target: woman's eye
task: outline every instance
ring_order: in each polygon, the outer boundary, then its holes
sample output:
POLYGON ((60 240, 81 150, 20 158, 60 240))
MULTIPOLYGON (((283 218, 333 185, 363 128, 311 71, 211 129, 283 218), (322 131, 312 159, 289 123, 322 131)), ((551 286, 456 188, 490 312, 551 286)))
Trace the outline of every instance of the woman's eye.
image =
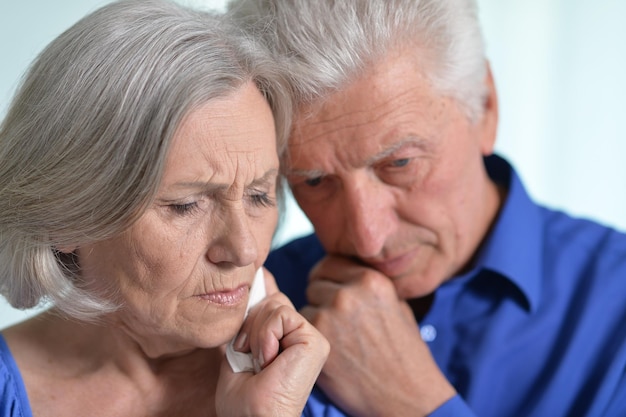
POLYGON ((276 203, 274 199, 269 196, 268 193, 260 193, 258 194, 253 194, 251 195, 251 199, 254 205, 262 207, 275 207, 276 203))
POLYGON ((191 203, 179 204, 173 204, 169 205, 169 208, 174 212, 179 215, 186 215, 191 214, 197 210, 198 206, 197 202, 189 202, 191 203))

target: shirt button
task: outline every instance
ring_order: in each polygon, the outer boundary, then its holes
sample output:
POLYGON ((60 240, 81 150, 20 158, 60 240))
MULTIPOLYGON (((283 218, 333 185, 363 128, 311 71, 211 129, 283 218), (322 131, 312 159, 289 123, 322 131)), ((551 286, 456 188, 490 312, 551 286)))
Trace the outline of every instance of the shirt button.
POLYGON ((429 324, 421 326, 420 331, 422 339, 426 342, 431 342, 435 340, 437 336, 437 331, 435 327, 429 324))

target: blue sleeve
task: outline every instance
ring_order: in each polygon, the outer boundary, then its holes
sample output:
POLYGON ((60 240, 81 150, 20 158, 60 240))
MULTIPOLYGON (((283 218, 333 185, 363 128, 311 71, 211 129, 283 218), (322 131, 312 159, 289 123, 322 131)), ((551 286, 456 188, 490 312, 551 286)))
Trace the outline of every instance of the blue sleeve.
POLYGON ((305 417, 349 417, 348 415, 334 405, 330 401, 322 391, 315 386, 305 406, 302 416, 305 417))
POLYGON ((459 395, 457 394, 429 415, 429 417, 477 417, 474 413, 459 395))
MULTIPOLYGON (((320 390, 315 387, 308 400, 302 415, 304 417, 349 417, 348 415, 331 403, 329 398, 320 390)), ((476 417, 472 410, 470 410, 468 406, 459 395, 456 395, 428 416, 431 417, 476 417)), ((625 413, 620 416, 623 417, 625 413)))
POLYGON ((606 410, 602 413, 602 417, 622 417, 626 416, 626 369, 622 374, 620 381, 606 410))
POLYGON ((315 235, 310 235, 305 237, 297 239, 271 252, 268 257, 265 263, 265 267, 273 274, 280 290, 287 295, 297 309, 299 309, 306 304, 306 290, 309 272, 314 265, 323 257, 325 253, 319 241, 315 235))
POLYGON ((16 395, 10 380, 7 377, 3 371, 0 375, 0 417, 24 417, 24 414, 20 410, 20 402, 16 395))
POLYGON ((32 417, 32 415, 25 388, 22 381, 20 373, 6 344, 1 334, 0 337, 0 417, 32 417))

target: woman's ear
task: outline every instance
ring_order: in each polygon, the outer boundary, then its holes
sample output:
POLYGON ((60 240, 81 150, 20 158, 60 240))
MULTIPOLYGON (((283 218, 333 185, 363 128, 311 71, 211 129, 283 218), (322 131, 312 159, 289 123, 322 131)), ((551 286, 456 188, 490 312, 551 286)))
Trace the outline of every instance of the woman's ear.
POLYGON ((65 254, 70 254, 74 252, 78 249, 78 246, 64 245, 58 246, 58 245, 53 248, 59 252, 65 254))
POLYGON ((73 273, 77 275, 79 271, 78 246, 63 245, 61 246, 55 246, 53 249, 54 255, 58 262, 62 265, 64 269, 73 273))

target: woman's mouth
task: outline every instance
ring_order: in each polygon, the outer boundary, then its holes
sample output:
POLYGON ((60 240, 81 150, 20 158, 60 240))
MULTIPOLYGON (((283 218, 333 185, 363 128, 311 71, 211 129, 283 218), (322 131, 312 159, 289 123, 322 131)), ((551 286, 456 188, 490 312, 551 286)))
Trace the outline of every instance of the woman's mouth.
POLYGON ((207 301, 214 304, 225 306, 233 306, 241 303, 246 300, 249 290, 249 285, 243 285, 231 290, 217 291, 205 294, 202 294, 198 296, 201 300, 207 301))

